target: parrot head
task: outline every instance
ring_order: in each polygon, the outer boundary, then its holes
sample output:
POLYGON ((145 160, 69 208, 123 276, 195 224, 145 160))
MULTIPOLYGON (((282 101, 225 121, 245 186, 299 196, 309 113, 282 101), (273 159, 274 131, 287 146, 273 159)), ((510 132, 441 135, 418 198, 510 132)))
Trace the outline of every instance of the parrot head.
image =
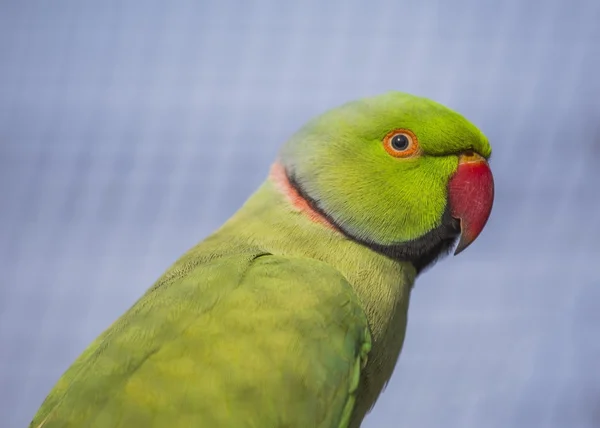
POLYGON ((385 94, 352 102, 327 112, 308 123, 285 144, 274 167, 314 218, 319 218, 349 238, 396 259, 412 262, 418 272, 451 250, 457 244, 455 255, 469 246, 483 230, 491 211, 494 194, 493 178, 488 163, 492 148, 481 131, 461 115, 431 100, 399 92, 385 94))

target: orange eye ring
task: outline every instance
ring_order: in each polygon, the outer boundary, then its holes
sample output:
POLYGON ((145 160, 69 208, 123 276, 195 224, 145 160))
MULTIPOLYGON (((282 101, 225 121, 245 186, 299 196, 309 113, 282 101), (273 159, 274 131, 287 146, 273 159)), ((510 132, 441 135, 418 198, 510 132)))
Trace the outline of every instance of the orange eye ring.
POLYGON ((415 156, 420 153, 420 149, 416 135, 412 131, 405 129, 396 129, 387 133, 383 140, 385 150, 392 156, 398 158, 407 158, 415 156))

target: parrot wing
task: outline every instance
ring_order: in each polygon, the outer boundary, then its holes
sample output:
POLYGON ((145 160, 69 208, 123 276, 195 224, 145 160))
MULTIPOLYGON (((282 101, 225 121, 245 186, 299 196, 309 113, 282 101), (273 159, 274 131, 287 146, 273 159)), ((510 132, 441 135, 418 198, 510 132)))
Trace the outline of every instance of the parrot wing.
POLYGON ((331 428, 346 427, 350 421, 359 381, 371 344, 366 318, 357 297, 344 277, 329 265, 313 259, 280 257, 256 252, 219 257, 194 266, 188 263, 167 272, 132 308, 97 339, 66 372, 46 399, 31 424, 34 428, 69 427, 312 427, 331 428))

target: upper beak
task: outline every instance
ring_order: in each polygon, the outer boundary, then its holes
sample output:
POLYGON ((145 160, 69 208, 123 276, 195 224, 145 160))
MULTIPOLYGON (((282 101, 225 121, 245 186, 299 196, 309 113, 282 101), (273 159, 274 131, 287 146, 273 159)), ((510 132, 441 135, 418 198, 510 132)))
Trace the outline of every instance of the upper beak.
POLYGON ((454 254, 459 254, 464 250, 476 239, 483 229, 491 213, 494 196, 494 185, 492 173, 485 158, 474 152, 467 152, 459 156, 459 163, 456 171, 449 181, 448 192, 451 216, 460 221, 461 233, 459 242, 454 254))

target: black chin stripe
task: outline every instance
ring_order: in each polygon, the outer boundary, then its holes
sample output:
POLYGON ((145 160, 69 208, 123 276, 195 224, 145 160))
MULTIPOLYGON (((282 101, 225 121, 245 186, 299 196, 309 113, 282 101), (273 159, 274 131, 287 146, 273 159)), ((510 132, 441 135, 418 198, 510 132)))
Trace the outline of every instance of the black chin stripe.
POLYGON ((286 170, 285 173, 290 184, 309 205, 315 211, 321 215, 346 237, 383 255, 399 261, 407 261, 413 264, 418 274, 426 268, 432 265, 442 256, 446 255, 454 245, 460 233, 459 221, 451 217, 447 206, 442 218, 442 223, 422 236, 414 240, 390 245, 385 245, 367 241, 354 236, 342 227, 320 207, 319 202, 307 194, 295 177, 286 170))

